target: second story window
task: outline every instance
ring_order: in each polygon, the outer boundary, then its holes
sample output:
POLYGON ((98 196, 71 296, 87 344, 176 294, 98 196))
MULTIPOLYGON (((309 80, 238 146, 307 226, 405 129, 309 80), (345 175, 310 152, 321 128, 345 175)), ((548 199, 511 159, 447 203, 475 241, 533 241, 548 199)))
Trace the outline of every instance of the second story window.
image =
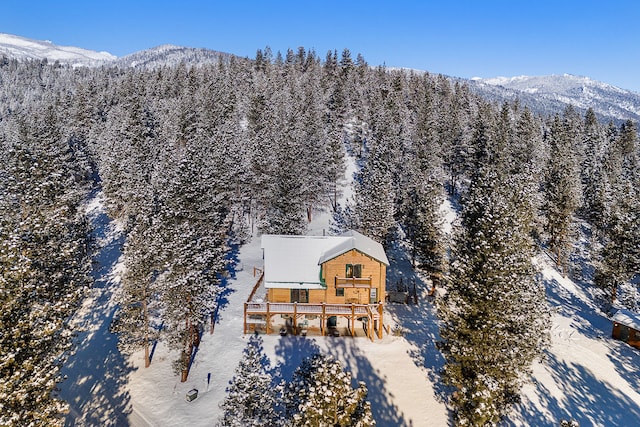
POLYGON ((348 278, 358 278, 362 277, 362 264, 346 264, 346 272, 345 277, 348 278))

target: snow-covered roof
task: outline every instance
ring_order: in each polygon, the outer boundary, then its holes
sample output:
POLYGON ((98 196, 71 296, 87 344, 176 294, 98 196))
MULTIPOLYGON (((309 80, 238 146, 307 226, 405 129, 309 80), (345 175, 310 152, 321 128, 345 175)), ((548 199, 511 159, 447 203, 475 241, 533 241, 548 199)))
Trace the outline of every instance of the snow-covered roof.
POLYGON ((381 244, 355 231, 351 231, 339 236, 301 236, 279 235, 262 235, 261 246, 264 252, 264 284, 266 288, 285 288, 318 289, 323 288, 320 276, 321 264, 353 249, 357 250, 389 266, 388 260, 381 244))
POLYGON ((640 331, 640 315, 625 309, 619 309, 613 316, 613 321, 620 323, 626 326, 634 329, 640 331))
POLYGON ((385 252, 381 244, 366 236, 353 230, 351 230, 339 236, 336 236, 336 239, 343 239, 333 247, 326 251, 325 251, 319 261, 319 265, 345 253, 353 249, 355 249, 389 266, 389 262, 385 252))

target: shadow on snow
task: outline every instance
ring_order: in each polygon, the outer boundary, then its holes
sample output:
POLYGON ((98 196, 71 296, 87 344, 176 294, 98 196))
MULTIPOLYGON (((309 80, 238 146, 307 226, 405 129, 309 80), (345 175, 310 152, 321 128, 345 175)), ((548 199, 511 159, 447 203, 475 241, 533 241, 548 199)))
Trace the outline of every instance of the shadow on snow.
POLYGON ((76 315, 73 322, 78 329, 74 341, 73 351, 68 356, 61 371, 64 380, 59 387, 59 396, 70 404, 70 410, 65 420, 67 426, 85 425, 124 426, 128 425, 127 417, 131 411, 129 394, 126 388, 127 377, 133 368, 117 348, 117 335, 110 332, 110 325, 117 308, 111 299, 118 281, 113 276, 113 270, 120 258, 124 237, 115 232, 106 214, 98 213, 93 216, 92 221, 93 230, 92 234, 98 245, 98 252, 93 256, 92 276, 94 280, 94 286, 80 311, 76 315))
MULTIPOLYGON (((411 426, 411 422, 406 420, 398 408, 390 402, 389 396, 385 393, 385 379, 380 377, 380 373, 372 367, 366 355, 362 353, 354 343, 353 339, 363 339, 343 336, 335 339, 331 343, 329 353, 341 361, 345 370, 351 372, 354 380, 353 386, 357 386, 357 380, 365 383, 368 389, 368 400, 371 404, 372 414, 378 426, 411 426)), ((310 338, 291 336, 281 338, 276 348, 276 356, 279 361, 278 369, 282 378, 287 381, 291 380, 293 373, 305 357, 322 352, 315 340, 310 338)))

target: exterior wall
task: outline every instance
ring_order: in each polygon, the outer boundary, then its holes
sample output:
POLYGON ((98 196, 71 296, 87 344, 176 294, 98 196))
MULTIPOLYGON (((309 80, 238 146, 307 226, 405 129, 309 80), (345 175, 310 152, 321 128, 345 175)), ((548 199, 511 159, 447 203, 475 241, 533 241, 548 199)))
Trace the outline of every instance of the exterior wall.
POLYGON ((268 300, 271 302, 277 302, 281 303, 286 302, 290 302, 291 294, 290 289, 272 288, 268 292, 268 300))
POLYGON ((370 303, 369 289, 363 288, 344 288, 344 296, 336 296, 335 277, 345 278, 346 272, 346 264, 358 264, 362 265, 361 277, 371 277, 372 287, 377 288, 377 296, 375 302, 384 301, 384 297, 386 288, 386 266, 374 259, 356 250, 352 250, 322 264, 322 277, 325 281, 327 287, 326 292, 326 302, 341 304, 347 303, 368 304, 370 303))
MULTIPOLYGON (((267 298, 269 302, 280 303, 286 303, 291 302, 291 289, 287 288, 272 288, 268 290, 268 294, 267 298)), ((308 291, 308 303, 318 303, 325 302, 324 297, 325 299, 326 290, 321 290, 312 289, 308 291)))
POLYGON ((319 303, 326 302, 325 299, 326 291, 324 290, 315 290, 315 289, 309 291, 309 303, 314 303, 318 304, 319 303))
MULTIPOLYGON (((368 288, 344 288, 344 296, 336 296, 335 277, 345 278, 346 272, 346 264, 358 264, 362 265, 361 277, 371 277, 372 287, 376 288, 377 296, 375 302, 384 302, 386 289, 386 265, 356 250, 352 250, 322 264, 322 276, 326 284, 326 289, 313 289, 308 291, 308 302, 313 303, 346 304, 350 303, 365 304, 370 304, 370 292, 368 288)), ((268 301, 276 303, 291 302, 291 289, 271 288, 268 292, 268 301)))
POLYGON ((640 331, 639 331, 616 322, 614 322, 612 337, 616 339, 621 340, 636 348, 640 349, 640 331))

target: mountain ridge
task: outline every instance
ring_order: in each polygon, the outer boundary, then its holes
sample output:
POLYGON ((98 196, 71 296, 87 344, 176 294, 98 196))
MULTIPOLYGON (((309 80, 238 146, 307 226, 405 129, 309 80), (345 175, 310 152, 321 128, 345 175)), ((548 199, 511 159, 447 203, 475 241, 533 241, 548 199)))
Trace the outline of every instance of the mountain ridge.
MULTIPOLYGON (((557 75, 553 74, 544 76, 522 76, 466 79, 448 76, 452 80, 468 83, 471 90, 490 101, 497 102, 507 102, 518 101, 535 112, 546 115, 560 112, 572 104, 578 111, 583 113, 591 107, 601 120, 611 120, 617 123, 627 120, 640 121, 640 93, 586 77, 567 74, 557 75)), ((107 52, 100 52, 69 46, 60 46, 48 41, 42 41, 0 32, 0 56, 22 60, 28 59, 37 60, 45 59, 75 66, 92 66, 113 65, 121 67, 150 68, 163 65, 190 64, 214 64, 220 61, 227 61, 235 55, 204 48, 195 48, 166 44, 143 50, 121 57, 117 57, 107 52)))
POLYGON ((640 121, 640 93, 620 88, 610 84, 594 80, 588 77, 569 74, 555 75, 557 74, 542 76, 526 76, 483 78, 473 78, 468 81, 472 90, 482 96, 494 101, 518 100, 536 112, 544 114, 551 114, 560 111, 568 105, 573 105, 578 111, 583 112, 590 108, 602 119, 610 119, 616 122, 628 120, 640 121))
POLYGON ((10 58, 40 60, 46 59, 52 61, 57 61, 74 66, 98 66, 116 59, 118 57, 107 52, 101 52, 70 46, 63 46, 57 45, 49 41, 36 40, 10 34, 0 33, 0 55, 4 55, 10 58))

